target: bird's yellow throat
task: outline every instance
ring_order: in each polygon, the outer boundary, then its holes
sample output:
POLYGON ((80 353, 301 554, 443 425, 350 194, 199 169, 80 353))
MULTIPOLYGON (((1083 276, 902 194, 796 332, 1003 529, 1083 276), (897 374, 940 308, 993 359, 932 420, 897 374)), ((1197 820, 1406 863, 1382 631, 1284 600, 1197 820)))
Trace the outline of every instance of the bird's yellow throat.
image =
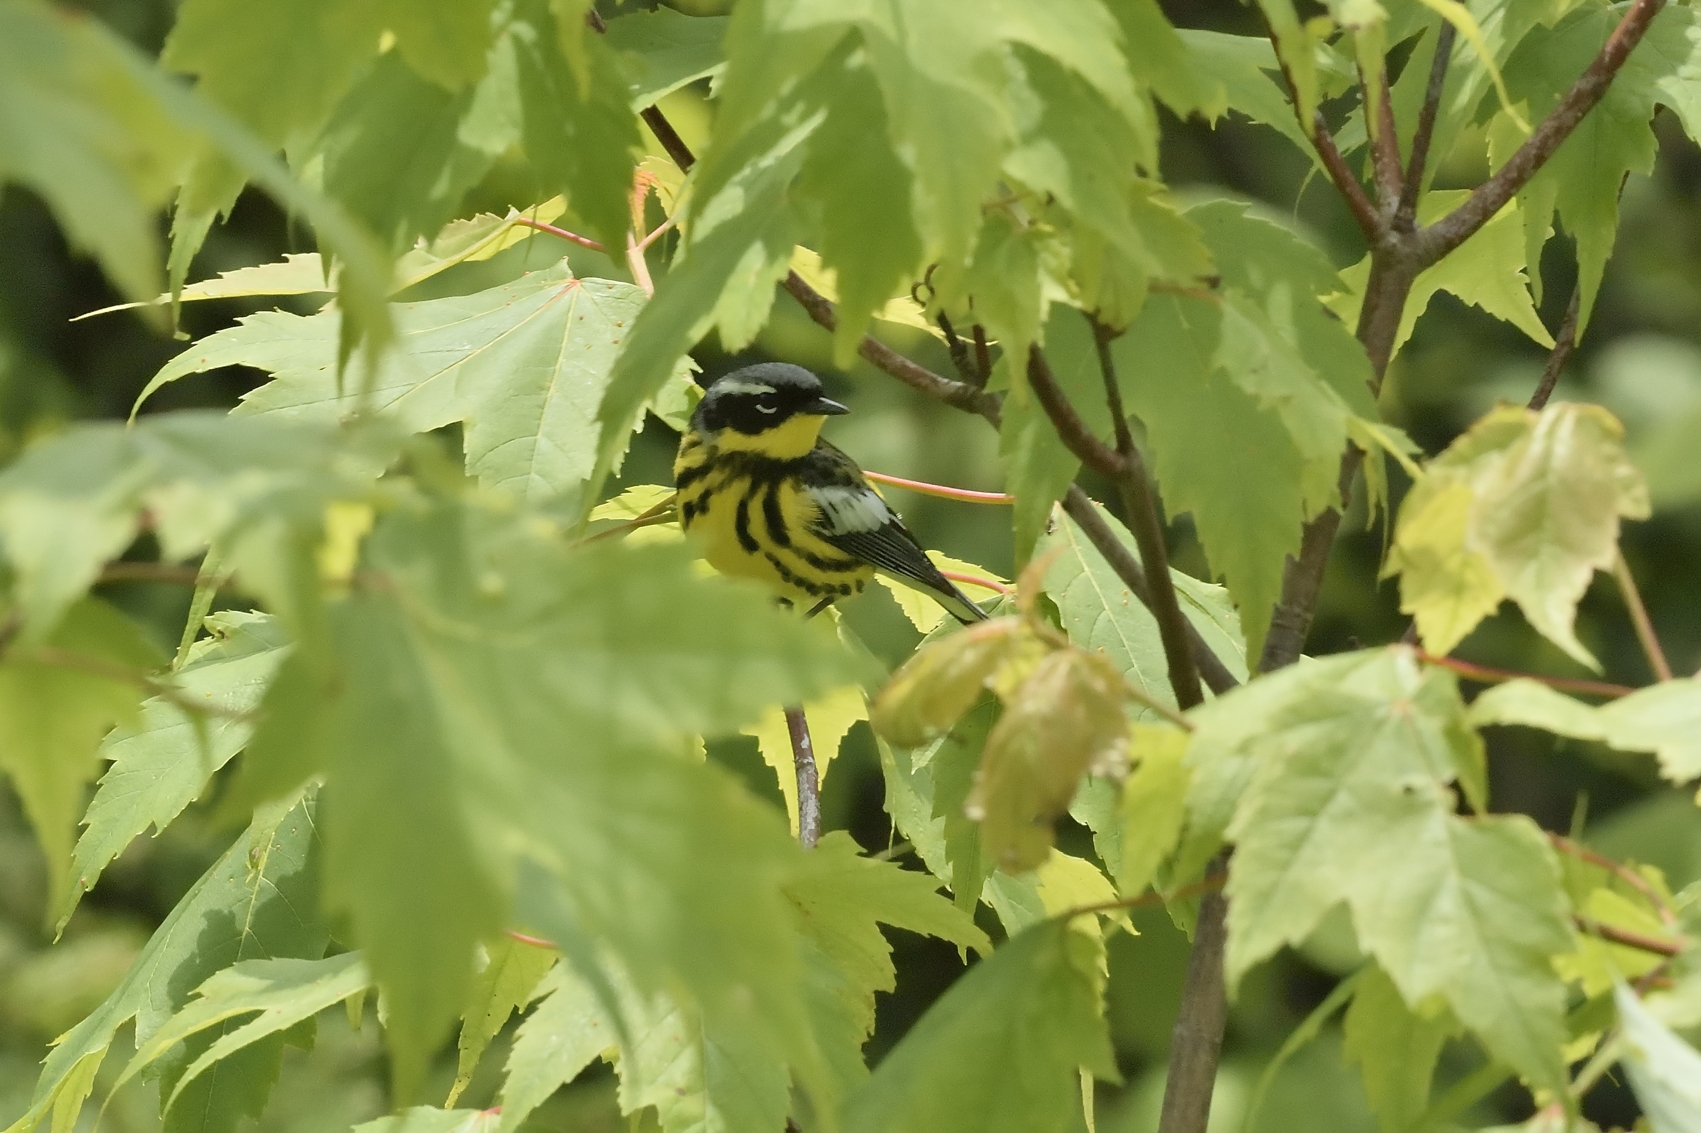
POLYGON ((745 434, 730 428, 722 429, 715 439, 715 448, 721 452, 734 451, 749 452, 777 460, 797 459, 809 453, 816 445, 825 417, 821 415, 797 414, 775 426, 755 434, 745 434))

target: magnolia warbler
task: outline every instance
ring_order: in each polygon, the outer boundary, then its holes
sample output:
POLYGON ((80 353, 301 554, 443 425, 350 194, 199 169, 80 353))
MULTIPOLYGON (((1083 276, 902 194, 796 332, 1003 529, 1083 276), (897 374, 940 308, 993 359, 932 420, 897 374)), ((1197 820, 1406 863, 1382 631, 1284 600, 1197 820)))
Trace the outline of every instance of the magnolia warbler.
POLYGON ((818 436, 827 416, 848 413, 848 408, 825 397, 819 377, 799 365, 765 362, 728 373, 709 386, 681 440, 674 467, 681 525, 700 540, 707 561, 724 574, 758 579, 773 588, 784 601, 817 612, 838 599, 861 592, 876 570, 932 597, 961 622, 981 621, 987 616, 943 575, 849 456, 818 436))

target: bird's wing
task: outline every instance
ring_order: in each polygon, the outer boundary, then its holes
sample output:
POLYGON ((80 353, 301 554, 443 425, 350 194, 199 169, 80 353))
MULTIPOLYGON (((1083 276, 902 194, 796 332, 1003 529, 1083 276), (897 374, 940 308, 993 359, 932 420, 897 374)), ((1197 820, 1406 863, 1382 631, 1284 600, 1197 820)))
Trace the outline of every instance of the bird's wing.
POLYGON ((987 616, 942 575, 887 503, 865 483, 835 483, 803 487, 818 509, 818 517, 810 526, 810 533, 841 551, 873 565, 881 571, 936 598, 960 621, 981 621, 987 616))

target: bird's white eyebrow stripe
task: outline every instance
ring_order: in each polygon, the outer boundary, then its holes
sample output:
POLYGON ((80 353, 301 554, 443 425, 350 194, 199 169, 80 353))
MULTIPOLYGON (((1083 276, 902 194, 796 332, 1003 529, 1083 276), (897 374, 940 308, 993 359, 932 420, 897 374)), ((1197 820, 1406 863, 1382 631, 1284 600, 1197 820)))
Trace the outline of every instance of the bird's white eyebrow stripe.
POLYGON ((737 394, 748 394, 763 395, 774 394, 776 391, 774 387, 762 383, 747 381, 723 381, 718 386, 719 391, 737 394))

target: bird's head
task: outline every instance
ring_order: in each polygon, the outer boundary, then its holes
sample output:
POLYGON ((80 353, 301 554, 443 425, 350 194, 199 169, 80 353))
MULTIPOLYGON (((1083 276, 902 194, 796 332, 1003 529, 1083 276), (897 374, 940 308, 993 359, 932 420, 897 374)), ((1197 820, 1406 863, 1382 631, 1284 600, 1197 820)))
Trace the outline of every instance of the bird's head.
POLYGON ((711 438, 719 449, 747 451, 778 459, 794 459, 808 453, 815 446, 825 416, 849 413, 848 407, 825 397, 820 379, 807 369, 787 363, 764 363, 729 372, 710 385, 692 417, 693 428, 711 438))

